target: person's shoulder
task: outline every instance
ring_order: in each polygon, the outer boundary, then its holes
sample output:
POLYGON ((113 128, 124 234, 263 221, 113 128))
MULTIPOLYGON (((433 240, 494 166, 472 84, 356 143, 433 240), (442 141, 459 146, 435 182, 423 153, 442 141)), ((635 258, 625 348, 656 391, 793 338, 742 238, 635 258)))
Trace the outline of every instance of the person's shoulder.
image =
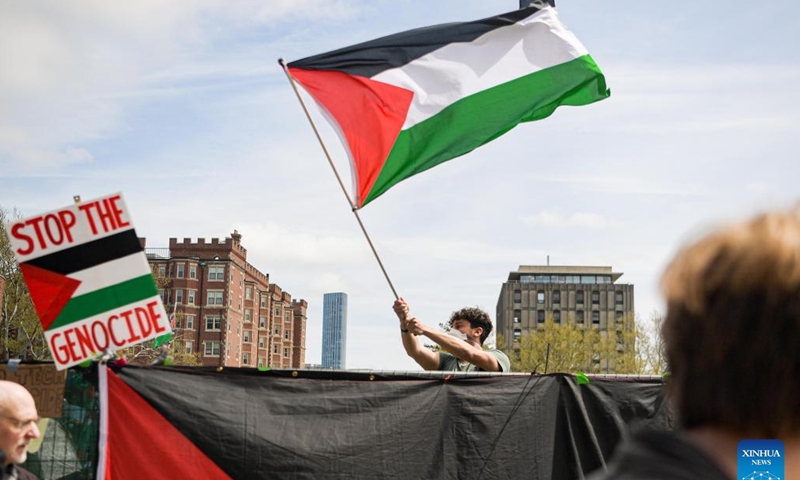
POLYGON ((691 480, 699 478, 707 480, 727 480, 727 476, 708 456, 673 432, 655 431, 638 431, 619 445, 607 465, 607 470, 600 470, 589 476, 588 480, 691 480))
POLYGON ((501 350, 495 348, 491 348, 486 350, 486 351, 494 356, 498 363, 500 367, 502 372, 506 373, 511 371, 510 362, 509 357, 501 350))
POLYGON ((40 480, 39 477, 27 470, 21 467, 17 466, 16 468, 17 476, 18 480, 40 480))

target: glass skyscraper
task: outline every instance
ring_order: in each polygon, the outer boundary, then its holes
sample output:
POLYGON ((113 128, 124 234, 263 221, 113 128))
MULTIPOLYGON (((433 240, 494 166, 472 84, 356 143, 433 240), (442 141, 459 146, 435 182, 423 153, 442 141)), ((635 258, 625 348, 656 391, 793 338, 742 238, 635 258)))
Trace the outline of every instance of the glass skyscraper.
POLYGON ((347 294, 340 292, 324 294, 323 305, 323 328, 322 351, 322 358, 321 362, 322 368, 339 369, 344 369, 346 361, 346 335, 347 313, 347 294))

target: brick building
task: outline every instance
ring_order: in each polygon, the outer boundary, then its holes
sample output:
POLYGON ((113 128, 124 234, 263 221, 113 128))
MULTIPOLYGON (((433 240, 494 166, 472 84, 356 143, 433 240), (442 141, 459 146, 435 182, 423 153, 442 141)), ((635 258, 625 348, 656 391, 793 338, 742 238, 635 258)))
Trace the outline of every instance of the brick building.
POLYGON ((176 339, 181 342, 187 353, 198 353, 203 365, 212 366, 290 368, 301 368, 305 365, 307 303, 304 299, 295 300, 247 260, 247 251, 241 244, 242 235, 235 231, 223 241, 213 237, 208 244, 203 237, 194 242, 189 237, 180 242, 175 238, 169 238, 169 248, 146 248, 146 239, 140 239, 146 253, 167 311, 176 313, 176 339))

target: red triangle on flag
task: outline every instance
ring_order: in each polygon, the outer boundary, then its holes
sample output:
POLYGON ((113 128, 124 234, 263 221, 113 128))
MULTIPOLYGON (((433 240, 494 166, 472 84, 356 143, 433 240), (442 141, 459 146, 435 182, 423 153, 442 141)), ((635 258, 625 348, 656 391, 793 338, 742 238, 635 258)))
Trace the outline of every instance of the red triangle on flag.
POLYGON ((108 433, 107 468, 105 480, 120 480, 150 478, 163 478, 203 480, 230 480, 230 476, 157 410, 109 368, 108 373, 108 433))
POLYGON ((80 281, 63 275, 28 264, 22 263, 20 267, 41 323, 42 329, 46 331, 61 312, 81 283, 80 281))
POLYGON ((357 183, 357 207, 361 206, 375 183, 396 141, 404 123, 414 94, 409 90, 368 78, 336 71, 314 70, 290 68, 290 73, 336 120, 348 144, 354 166, 357 183))

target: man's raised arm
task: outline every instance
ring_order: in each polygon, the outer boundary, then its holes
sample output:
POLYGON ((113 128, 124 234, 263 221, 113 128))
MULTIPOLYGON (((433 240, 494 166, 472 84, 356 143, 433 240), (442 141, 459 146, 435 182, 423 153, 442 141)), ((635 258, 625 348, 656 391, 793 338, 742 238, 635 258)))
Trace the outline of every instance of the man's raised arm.
POLYGON ((401 338, 406 353, 418 363, 424 370, 437 370, 439 366, 439 355, 420 344, 416 337, 420 333, 417 325, 421 325, 417 319, 409 316, 409 307, 402 297, 395 301, 393 308, 400 321, 401 338))

